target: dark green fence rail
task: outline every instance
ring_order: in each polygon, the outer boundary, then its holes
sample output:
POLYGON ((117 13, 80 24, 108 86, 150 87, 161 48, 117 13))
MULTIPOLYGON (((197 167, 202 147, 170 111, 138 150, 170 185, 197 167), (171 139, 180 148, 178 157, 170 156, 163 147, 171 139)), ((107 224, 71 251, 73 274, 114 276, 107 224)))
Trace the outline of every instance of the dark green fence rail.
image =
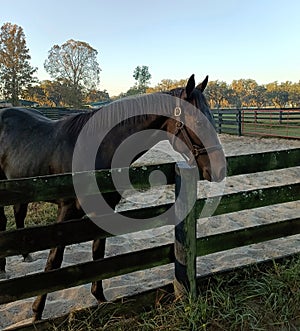
MULTIPOLYGON (((198 199, 195 204, 193 210, 193 221, 185 219, 188 223, 177 231, 185 231, 185 240, 178 246, 171 244, 103 259, 74 265, 55 270, 0 281, 0 304, 7 303, 40 294, 83 284, 88 283, 94 280, 104 279, 123 274, 169 263, 173 263, 183 257, 186 263, 186 280, 180 279, 177 280, 190 290, 194 291, 192 280, 196 273, 195 264, 195 257, 233 248, 300 233, 300 218, 292 219, 209 236, 191 240, 189 233, 195 233, 196 220, 200 215, 205 199, 198 199), (180 253, 179 248, 194 245, 192 250, 185 249, 180 253)), ((8 231, 0 233, 0 258, 49 248, 60 244, 67 245, 110 236, 85 217, 80 220, 72 220, 62 223, 8 231)), ((72 180, 72 174, 61 175, 6 181, 0 181, 0 197, 1 205, 8 205, 20 202, 51 200, 55 197, 62 197, 61 192, 69 197, 74 195, 72 180)), ((218 215, 241 210, 300 200, 300 183, 268 187, 223 195, 218 206, 213 215, 218 215)), ((228 157, 228 176, 240 174, 300 166, 300 149, 294 149, 281 151, 228 157)), ((140 188, 150 187, 147 179, 151 171, 159 169, 167 175, 169 185, 175 182, 180 186, 180 177, 175 170, 174 164, 167 164, 131 169, 130 172, 134 185, 140 188)), ((149 228, 170 224, 174 224, 174 216, 163 212, 168 211, 172 204, 166 204, 153 207, 124 211, 123 214, 130 217, 141 218, 156 217, 155 222, 149 224, 149 228)), ((96 176, 99 181, 101 191, 106 192, 114 189, 111 182, 111 171, 99 171, 75 174, 79 179, 83 176, 96 176)), ((113 221, 114 215, 105 215, 106 219, 111 217, 113 221)), ((182 202, 182 206, 189 203, 188 199, 182 202)), ((128 169, 116 170, 120 174, 128 169)), ((87 195, 95 193, 86 190, 87 195)))

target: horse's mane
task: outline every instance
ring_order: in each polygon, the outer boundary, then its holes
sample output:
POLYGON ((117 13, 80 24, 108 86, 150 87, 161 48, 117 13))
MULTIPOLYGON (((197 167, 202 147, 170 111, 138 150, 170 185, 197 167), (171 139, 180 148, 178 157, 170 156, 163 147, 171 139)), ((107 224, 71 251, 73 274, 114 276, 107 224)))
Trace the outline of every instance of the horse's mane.
POLYGON ((139 123, 146 120, 153 115, 172 116, 176 102, 171 93, 155 93, 151 94, 148 94, 123 98, 115 101, 107 105, 93 111, 84 113, 81 113, 69 116, 59 121, 61 123, 63 132, 74 135, 78 134, 85 125, 89 125, 91 130, 101 130, 101 128, 111 128, 116 125, 126 125, 129 121, 132 123, 139 123))

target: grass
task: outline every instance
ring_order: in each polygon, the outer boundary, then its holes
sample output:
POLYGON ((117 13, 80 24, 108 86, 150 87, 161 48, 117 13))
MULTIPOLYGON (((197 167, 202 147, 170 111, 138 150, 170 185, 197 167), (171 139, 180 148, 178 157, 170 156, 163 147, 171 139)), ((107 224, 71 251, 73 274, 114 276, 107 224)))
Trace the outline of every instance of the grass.
MULTIPOLYGON (((28 211, 25 222, 25 226, 45 225, 53 223, 56 221, 57 213, 57 205, 51 203, 41 202, 35 202, 28 205, 28 211)), ((7 224, 7 230, 15 229, 15 222, 13 212, 13 206, 5 206, 5 213, 8 221, 7 224)))
POLYGON ((152 331, 156 330, 167 331, 224 331, 246 331, 250 330, 265 331, 277 331, 300 330, 300 261, 295 258, 287 265, 278 265, 274 263, 273 267, 263 272, 249 273, 246 278, 244 274, 229 275, 224 277, 219 277, 208 283, 205 288, 201 289, 200 294, 196 301, 188 299, 181 301, 172 301, 166 304, 157 302, 156 307, 138 314, 122 315, 122 306, 116 306, 115 310, 109 314, 103 315, 100 308, 86 313, 78 319, 75 313, 65 326, 53 327, 53 331, 87 331, 91 330, 122 331, 152 331))
MULTIPOLYGON (((285 113, 283 122, 281 124, 279 121, 279 111, 275 112, 257 111, 257 116, 259 117, 255 118, 255 111, 249 111, 243 110, 242 134, 244 135, 248 134, 257 135, 267 135, 282 137, 300 138, 300 131, 299 112, 295 113, 293 112, 285 113)), ((224 112, 223 114, 222 133, 231 132, 237 132, 237 123, 225 123, 228 122, 236 122, 236 114, 228 113, 224 112)), ((217 115, 215 115, 216 120, 218 121, 217 115)))
POLYGON ((244 122, 242 131, 246 134, 256 133, 256 134, 260 133, 264 135, 284 136, 291 137, 296 137, 300 138, 300 127, 299 125, 294 127, 293 125, 289 125, 289 126, 282 124, 283 125, 278 124, 262 123, 245 123, 244 122))

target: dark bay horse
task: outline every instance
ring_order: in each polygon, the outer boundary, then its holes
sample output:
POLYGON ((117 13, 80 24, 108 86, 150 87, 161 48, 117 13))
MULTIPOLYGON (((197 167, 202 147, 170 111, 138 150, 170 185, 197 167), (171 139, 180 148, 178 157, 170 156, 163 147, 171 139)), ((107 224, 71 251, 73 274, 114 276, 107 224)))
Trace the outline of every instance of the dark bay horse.
MULTIPOLYGON (((74 153, 78 139, 84 128, 90 134, 100 132, 113 123, 118 123, 113 125, 101 142, 92 168, 85 166, 86 157, 82 157, 82 170, 105 169, 111 168, 115 152, 128 137, 143 130, 151 130, 145 143, 148 149, 156 144, 161 139, 156 135, 156 130, 167 132, 170 141, 174 149, 196 163, 204 179, 211 181, 222 181, 226 174, 226 159, 213 125, 213 118, 203 93, 208 81, 208 76, 196 87, 193 74, 184 88, 177 88, 168 92, 122 99, 100 109, 87 113, 78 114, 54 121, 33 112, 15 108, 8 108, 0 111, 0 171, 1 179, 8 179, 71 172, 74 153), (152 103, 158 96, 163 94, 169 95, 172 100, 166 104, 152 103), (151 108, 155 106, 155 111, 143 111, 144 104, 151 108), (205 132, 205 136, 200 132, 205 132)), ((84 214, 76 199, 58 200, 58 222, 72 219, 81 218, 84 214)), ((60 268, 63 259, 64 247, 60 246, 50 250, 45 271, 60 268)), ((41 319, 46 300, 46 294, 36 298, 33 307, 35 321, 41 319)), ((93 241, 93 259, 100 259, 104 257, 105 247, 105 239, 98 239, 93 241)), ((105 301, 101 280, 92 284, 92 293, 99 302, 105 301)), ((120 193, 114 192, 103 195, 108 204, 114 209, 121 199, 120 193)), ((22 205, 16 212, 17 222, 26 216, 26 205, 22 205)), ((0 217, 0 230, 6 230, 6 219, 4 213, 0 217)), ((81 146, 83 154, 88 147, 88 140, 86 146, 81 146)), ((119 160, 118 167, 126 166, 119 160)), ((143 153, 139 153, 132 161, 139 157, 143 153)), ((2 271, 6 265, 2 260, 2 271)))

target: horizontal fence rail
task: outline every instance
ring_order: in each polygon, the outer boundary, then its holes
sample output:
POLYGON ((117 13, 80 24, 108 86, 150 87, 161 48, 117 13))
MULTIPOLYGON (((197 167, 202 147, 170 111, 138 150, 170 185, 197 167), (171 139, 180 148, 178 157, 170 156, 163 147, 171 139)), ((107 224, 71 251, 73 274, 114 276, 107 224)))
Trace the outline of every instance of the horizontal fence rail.
MULTIPOLYGON (((7 280, 0 281, 0 304, 11 302, 44 293, 88 283, 92 281, 113 277, 131 272, 175 262, 174 243, 161 246, 89 262, 82 263, 46 272, 42 272, 7 280)), ((79 220, 71 220, 64 223, 0 232, 0 258, 14 255, 42 250, 60 245, 68 245, 111 236, 85 217, 79 220)), ((101 192, 110 192, 114 190, 112 179, 114 172, 120 177, 128 171, 126 168, 74 174, 66 174, 16 180, 0 181, 0 196, 1 206, 24 202, 51 200, 66 197, 74 197, 73 180, 86 180, 91 176, 96 176, 101 192)), ((196 243, 196 255, 200 256, 233 248, 300 233, 300 218, 295 218, 263 225, 197 238, 196 243)), ((300 183, 266 187, 218 196, 211 198, 221 200, 213 215, 218 215, 292 201, 300 200, 300 183)), ((300 148, 282 151, 240 155, 227 158, 228 168, 228 176, 300 166, 300 148)), ((129 169, 133 187, 142 188, 149 187, 148 176, 154 170, 161 170, 166 176, 168 184, 175 184, 175 164, 165 164, 129 169)), ((170 209, 172 204, 168 204, 126 211, 121 213, 126 216, 145 219, 156 216, 155 223, 148 224, 150 228, 166 225, 174 225, 174 216, 164 212, 170 209)), ((193 209, 197 220, 207 199, 202 198, 197 200, 193 209)), ((93 191, 87 186, 85 194, 89 195, 97 193, 93 191)), ((110 217, 113 222, 114 214, 105 216, 106 221, 110 217)), ((162 185, 158 181, 155 185, 162 185)))
POLYGON ((227 133, 241 135, 275 136, 300 139, 300 108, 286 108, 280 109, 276 108, 256 109, 250 108, 252 109, 214 109, 213 113, 216 123, 217 131, 220 133, 227 133))
MULTIPOLYGON (((82 263, 46 272, 42 272, 5 281, 0 282, 0 304, 8 303, 13 301, 27 298, 47 292, 51 292, 85 284, 96 280, 109 278, 125 274, 175 262, 174 249, 174 244, 170 244, 164 245, 111 257, 101 260, 82 263), (20 288, 23 288, 20 294, 20 288)), ((275 223, 222 233, 197 239, 197 256, 202 256, 243 246, 292 235, 300 234, 300 218, 288 220, 275 223)))
MULTIPOLYGON (((22 277, 6 280, 0 282, 0 304, 2 304, 38 295, 88 283, 92 281, 109 278, 122 275, 128 273, 171 263, 175 262, 174 251, 174 243, 151 248, 136 252, 119 255, 101 260, 82 263, 46 272, 42 272, 22 277)), ((275 239, 300 233, 300 218, 275 223, 222 233, 197 239, 197 256, 202 256, 230 249, 275 239)))
MULTIPOLYGON (((68 198, 75 197, 75 192, 73 186, 73 180, 75 181, 88 183, 90 178, 95 176, 99 185, 99 190, 94 191, 94 187, 85 186, 85 194, 90 196, 99 192, 106 193, 116 191, 112 179, 115 175, 121 180, 123 175, 126 179, 128 168, 119 169, 91 171, 74 174, 66 174, 52 175, 21 179, 0 180, 0 206, 11 205, 18 203, 24 203, 38 201, 50 201, 62 198, 68 198)), ((285 150, 274 152, 266 152, 251 154, 247 154, 227 157, 227 176, 230 176, 293 167, 300 165, 300 148, 285 150)), ((175 163, 163 164, 129 168, 129 176, 131 181, 131 185, 136 189, 146 189, 150 187, 148 179, 152 171, 157 170, 162 171, 166 177, 162 179, 162 182, 151 182, 151 185, 155 185, 174 184, 174 178, 175 172, 174 167, 175 163)), ((129 189, 132 187, 117 185, 123 189, 129 189)))
POLYGON ((241 136, 242 134, 241 116, 241 112, 239 110, 235 109, 229 109, 227 110, 220 109, 216 110, 212 110, 216 124, 216 128, 218 133, 224 133, 235 134, 241 136))
MULTIPOLYGON (((80 220, 75 220, 61 223, 9 231, 0 233, 0 257, 10 256, 23 253, 28 253, 45 249, 56 246, 60 244, 69 245, 87 241, 97 238, 103 238, 111 236, 101 229, 88 219, 84 219, 80 220)), ((221 197, 216 196, 215 199, 221 199, 219 204, 213 215, 214 216, 234 212, 245 209, 251 209, 276 204, 300 200, 300 183, 288 185, 271 187, 262 189, 257 189, 228 194, 221 197)), ((121 214, 128 217, 141 218, 157 217, 156 224, 151 223, 146 229, 167 225, 174 225, 174 219, 165 217, 163 213, 173 205, 169 202, 168 204, 122 212, 121 214)), ((200 216, 203 206, 206 202, 206 198, 196 200, 196 215, 200 216)), ((113 222, 114 214, 109 215, 105 215, 106 220, 110 218, 113 222)))
POLYGON ((67 116, 79 113, 87 112, 91 110, 85 109, 78 109, 80 110, 70 108, 56 107, 37 107, 35 109, 42 113, 45 116, 53 120, 56 120, 61 118, 67 116))

